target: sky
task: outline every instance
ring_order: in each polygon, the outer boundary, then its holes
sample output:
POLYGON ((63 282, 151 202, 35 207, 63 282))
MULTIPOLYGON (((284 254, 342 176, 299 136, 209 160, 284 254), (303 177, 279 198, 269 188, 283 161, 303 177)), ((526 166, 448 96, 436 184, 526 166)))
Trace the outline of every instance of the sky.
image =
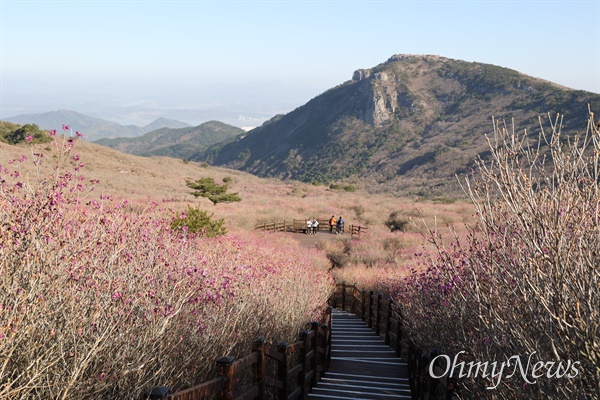
POLYGON ((60 106, 60 97, 75 96, 86 93, 97 99, 118 95, 130 99, 161 98, 165 101, 192 101, 196 92, 203 99, 213 97, 223 104, 260 97, 259 104, 282 103, 291 110, 328 89, 350 79, 355 69, 375 67, 395 54, 432 54, 456 59, 494 64, 573 88, 600 93, 600 0, 438 1, 377 1, 280 1, 126 0, 112 1, 0 0, 0 118, 16 110, 11 108, 16 94, 54 96, 54 105, 60 106))

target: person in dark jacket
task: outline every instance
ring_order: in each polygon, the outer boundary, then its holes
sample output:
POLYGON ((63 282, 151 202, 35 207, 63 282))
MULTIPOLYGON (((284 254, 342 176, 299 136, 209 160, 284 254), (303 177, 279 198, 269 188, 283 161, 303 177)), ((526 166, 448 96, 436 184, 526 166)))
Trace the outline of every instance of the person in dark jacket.
POLYGON ((337 233, 343 233, 344 221, 341 215, 337 221, 337 233))

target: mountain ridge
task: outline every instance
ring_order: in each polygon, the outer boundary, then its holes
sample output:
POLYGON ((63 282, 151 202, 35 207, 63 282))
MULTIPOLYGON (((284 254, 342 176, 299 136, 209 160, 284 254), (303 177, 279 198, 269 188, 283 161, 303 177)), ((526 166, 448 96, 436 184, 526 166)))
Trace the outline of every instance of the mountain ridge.
POLYGON ((27 114, 23 114, 3 119, 9 122, 21 124, 37 124, 42 130, 59 129, 63 124, 68 125, 74 130, 82 132, 85 140, 90 141, 111 137, 134 137, 142 135, 156 129, 167 127, 170 128, 181 128, 191 126, 186 123, 165 118, 159 118, 149 124, 142 127, 134 125, 122 125, 116 122, 90 116, 71 110, 60 109, 43 113, 27 114))
MULTIPOLYGON (((260 126, 246 133, 238 128, 222 131, 209 139, 195 127, 160 128, 144 139, 141 132, 129 138, 103 139, 96 142, 135 154, 168 156, 242 170, 263 177, 272 177, 324 184, 345 183, 374 192, 389 192, 399 195, 438 196, 461 194, 455 176, 467 174, 478 156, 485 156, 488 147, 484 135, 493 129, 491 119, 513 121, 517 130, 539 131, 539 115, 560 113, 565 116, 563 132, 570 133, 585 128, 589 105, 592 110, 600 109, 600 96, 590 92, 572 89, 501 66, 451 59, 434 55, 416 55, 396 54, 374 67, 355 70, 350 79, 329 89, 288 113, 275 115, 260 126)), ((167 122, 159 119, 154 127, 167 122)), ((56 121, 51 128, 61 127, 56 121)))
POLYGON ((250 131, 244 138, 206 151, 195 158, 220 166, 239 169, 263 177, 273 177, 319 183, 346 181, 374 191, 386 191, 406 195, 440 195, 459 192, 455 176, 465 174, 477 156, 485 153, 487 145, 483 135, 492 131, 491 118, 514 120, 518 130, 539 128, 538 116, 551 112, 564 114, 567 129, 584 129, 589 105, 594 109, 600 109, 600 95, 568 88, 523 74, 509 68, 430 55, 405 55, 399 54, 372 68, 355 70, 351 79, 330 89, 289 113, 250 131))
POLYGON ((100 139, 94 142, 126 153, 143 156, 167 156, 177 158, 188 159, 214 145, 228 141, 245 134, 245 130, 217 121, 209 121, 194 127, 172 128, 161 128, 133 138, 109 138, 100 139))

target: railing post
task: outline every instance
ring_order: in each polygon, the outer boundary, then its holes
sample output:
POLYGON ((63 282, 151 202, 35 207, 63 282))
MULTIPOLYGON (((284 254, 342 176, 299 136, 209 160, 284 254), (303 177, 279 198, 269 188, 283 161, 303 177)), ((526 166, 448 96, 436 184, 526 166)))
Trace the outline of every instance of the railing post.
POLYGON ((282 342, 277 345, 277 351, 282 354, 282 360, 278 366, 278 378, 282 383, 283 386, 280 391, 279 399, 287 400, 289 393, 289 388, 288 365, 288 342, 282 342))
POLYGON ((361 320, 365 320, 366 301, 366 290, 362 290, 361 294, 362 298, 361 311, 361 320))
POLYGON ((393 301, 390 297, 388 304, 386 319, 386 323, 385 344, 390 345, 391 339, 390 333, 391 325, 391 317, 393 305, 393 301))
POLYGON ((333 311, 332 307, 328 307, 326 311, 328 316, 328 330, 326 340, 326 367, 327 371, 329 369, 332 355, 331 349, 332 347, 332 329, 331 329, 333 321, 332 320, 332 311, 333 311))
POLYGON ((402 324, 401 319, 399 311, 398 314, 396 318, 397 322, 396 327, 396 353, 398 357, 402 357, 402 349, 401 345, 402 337, 402 324))
POLYGON ((430 362, 432 359, 431 353, 427 356, 423 355, 421 362, 421 375, 425 392, 429 394, 432 398, 431 394, 433 391, 433 380, 429 373, 428 374, 428 369, 430 362))
POLYGON ((381 303, 382 299, 382 295, 378 293, 377 298, 377 304, 376 308, 377 312, 376 319, 376 335, 380 337, 381 331, 381 327, 380 329, 381 321, 381 315, 382 307, 381 303))
POLYGON ((298 378, 298 384, 301 389, 301 396, 303 399, 307 397, 306 384, 306 377, 308 369, 307 366, 307 356, 309 349, 308 337, 309 331, 304 330, 299 333, 299 338, 303 343, 303 347, 300 359, 302 363, 302 370, 300 375, 298 378))
POLYGON ((408 362, 409 366, 409 383, 411 388, 411 392, 415 394, 415 399, 422 399, 422 393, 420 379, 420 352, 416 347, 412 341, 410 341, 409 346, 408 362))
POLYGON ((346 288, 346 284, 344 280, 342 283, 342 291, 341 289, 342 295, 342 310, 345 311, 345 306, 346 288))
POLYGON ((369 328, 373 328, 373 320, 372 322, 373 314, 373 303, 374 291, 371 290, 369 293, 369 302, 368 300, 369 305, 368 320, 368 324, 369 328))
POLYGON ((356 283, 354 283, 354 285, 352 287, 352 291, 351 308, 351 312, 352 314, 356 314, 356 291, 357 293, 356 283))
POLYGON ((415 346, 413 357, 413 362, 414 366, 413 375, 415 389, 414 389, 418 399, 422 399, 422 386, 420 374, 420 352, 415 346))
POLYGON ((258 356, 257 364, 255 366, 255 370, 254 383, 258 385, 259 391, 258 399, 262 400, 265 398, 266 392, 265 378, 266 376, 265 363, 265 359, 264 338, 258 338, 255 342, 254 346, 258 356))
POLYGON ((429 377, 429 373, 425 373, 428 365, 428 359, 425 355, 424 351, 421 351, 419 361, 419 375, 420 389, 420 393, 422 393, 422 396, 430 391, 429 382, 427 379, 429 377))
POLYGON ((311 324, 311 328, 314 336, 311 343, 311 349, 313 352, 313 356, 310 363, 312 372, 313 370, 313 375, 310 382, 310 386, 311 388, 315 386, 317 382, 318 374, 318 350, 319 328, 319 323, 314 320, 311 324))
POLYGON ((323 373, 319 373, 319 368, 323 366, 323 372, 327 369, 327 344, 329 333, 329 325, 325 324, 321 324, 319 327, 319 331, 321 334, 317 336, 317 352, 315 356, 317 360, 317 366, 316 371, 318 375, 316 380, 320 381, 323 376, 323 373))
POLYGON ((337 282, 334 286, 334 290, 332 298, 332 304, 331 304, 333 308, 337 308, 338 287, 338 286, 337 282))
POLYGON ((234 371, 232 367, 234 361, 234 357, 222 357, 217 360, 217 375, 224 378, 224 385, 223 390, 218 393, 218 400, 229 400, 234 398, 233 386, 234 378, 234 371))

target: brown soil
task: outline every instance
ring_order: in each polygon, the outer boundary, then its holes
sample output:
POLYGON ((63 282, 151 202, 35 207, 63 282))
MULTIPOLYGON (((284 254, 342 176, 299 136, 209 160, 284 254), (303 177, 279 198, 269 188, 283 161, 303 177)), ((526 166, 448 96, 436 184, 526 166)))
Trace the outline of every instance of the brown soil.
POLYGON ((317 243, 328 240, 334 240, 337 238, 348 236, 348 234, 343 234, 341 235, 331 234, 328 230, 320 232, 315 235, 309 235, 302 233, 297 233, 289 232, 285 235, 291 235, 291 237, 298 241, 302 247, 313 247, 317 246, 317 243))

